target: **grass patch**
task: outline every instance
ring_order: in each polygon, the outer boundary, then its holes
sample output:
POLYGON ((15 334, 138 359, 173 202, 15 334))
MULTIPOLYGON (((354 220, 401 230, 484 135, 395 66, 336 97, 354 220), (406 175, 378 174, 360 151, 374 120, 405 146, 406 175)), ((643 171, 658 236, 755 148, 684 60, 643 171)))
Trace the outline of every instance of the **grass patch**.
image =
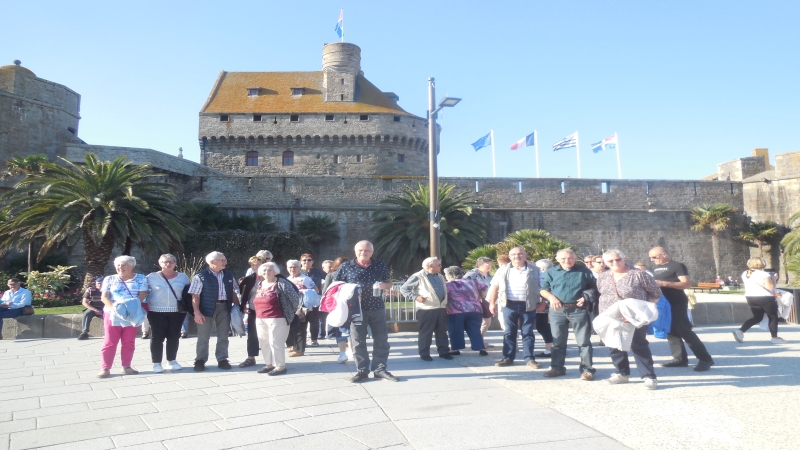
POLYGON ((83 313, 84 307, 81 305, 70 305, 72 306, 51 307, 47 308, 39 307, 34 307, 34 311, 35 315, 43 315, 66 314, 79 314, 83 313))

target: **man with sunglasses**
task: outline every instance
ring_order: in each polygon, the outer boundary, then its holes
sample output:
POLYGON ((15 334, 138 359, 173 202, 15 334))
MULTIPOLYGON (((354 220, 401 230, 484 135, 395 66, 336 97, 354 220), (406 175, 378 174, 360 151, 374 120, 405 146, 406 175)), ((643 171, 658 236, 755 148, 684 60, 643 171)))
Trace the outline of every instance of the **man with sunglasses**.
POLYGON ((667 338, 673 359, 666 363, 661 364, 662 367, 688 367, 688 356, 684 344, 684 340, 699 361, 695 367, 695 371, 708 371, 714 362, 706 348, 699 338, 692 330, 692 325, 687 315, 688 298, 683 290, 691 287, 688 272, 684 264, 671 260, 663 247, 654 247, 649 252, 649 256, 655 265, 653 269, 654 277, 664 296, 671 306, 672 318, 671 330, 667 338))
MULTIPOLYGON (((313 308, 307 313, 311 343, 311 347, 319 347, 318 339, 324 339, 327 330, 326 321, 328 313, 319 310, 319 306, 313 308)), ((312 255, 308 253, 303 253, 300 258, 301 266, 301 273, 312 279, 317 287, 321 287, 326 276, 325 272, 318 268, 313 267, 314 263, 314 259, 312 255)))

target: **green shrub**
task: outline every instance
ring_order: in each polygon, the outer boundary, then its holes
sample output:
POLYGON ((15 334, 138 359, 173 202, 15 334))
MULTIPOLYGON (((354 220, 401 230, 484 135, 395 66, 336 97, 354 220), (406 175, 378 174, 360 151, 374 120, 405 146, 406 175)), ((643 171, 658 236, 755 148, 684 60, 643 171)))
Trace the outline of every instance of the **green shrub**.
POLYGON ((199 257, 204 259, 205 255, 213 251, 219 251, 225 254, 228 261, 227 268, 232 271, 238 276, 249 268, 248 259, 262 249, 269 250, 273 255, 273 261, 281 265, 283 272, 285 262, 290 259, 297 259, 302 253, 311 252, 311 247, 308 242, 296 233, 291 232, 269 233, 256 233, 237 230, 227 230, 202 233, 195 233, 187 237, 183 244, 186 259, 199 257))

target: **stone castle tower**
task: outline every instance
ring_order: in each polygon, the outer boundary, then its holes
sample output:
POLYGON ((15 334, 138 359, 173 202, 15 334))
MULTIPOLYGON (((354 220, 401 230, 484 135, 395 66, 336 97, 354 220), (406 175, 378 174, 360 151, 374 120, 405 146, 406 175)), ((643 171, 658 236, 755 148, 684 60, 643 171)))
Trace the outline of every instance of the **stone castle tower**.
POLYGON ((420 176, 427 174, 427 120, 407 112, 398 105, 399 97, 393 93, 381 91, 366 79, 361 68, 361 49, 352 43, 332 43, 323 45, 322 72, 221 72, 199 115, 199 136, 202 164, 224 173, 244 175, 275 174, 420 176))

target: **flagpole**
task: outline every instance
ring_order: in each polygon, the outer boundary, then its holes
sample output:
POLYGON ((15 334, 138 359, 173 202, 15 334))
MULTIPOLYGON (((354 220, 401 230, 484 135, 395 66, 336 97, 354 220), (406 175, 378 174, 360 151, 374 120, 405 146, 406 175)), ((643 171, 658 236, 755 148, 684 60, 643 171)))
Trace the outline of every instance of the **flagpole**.
POLYGON ((536 165, 536 172, 537 178, 540 178, 539 159, 538 137, 538 133, 537 130, 534 130, 534 145, 535 149, 536 165))
POLYGON ((343 12, 343 8, 341 9, 342 21, 342 35, 341 42, 344 43, 344 25, 343 12))
POLYGON ((618 171, 618 175, 619 179, 622 179, 621 170, 620 158, 619 141, 616 131, 615 133, 616 151, 617 161, 618 171))
POLYGON ((581 178, 580 156, 579 147, 579 136, 578 131, 575 132, 576 140, 576 150, 577 158, 578 174, 578 178, 581 178))
POLYGON ((493 173, 493 177, 496 177, 496 171, 495 150, 495 142, 494 133, 493 129, 490 130, 490 134, 492 153, 492 161, 493 173))

